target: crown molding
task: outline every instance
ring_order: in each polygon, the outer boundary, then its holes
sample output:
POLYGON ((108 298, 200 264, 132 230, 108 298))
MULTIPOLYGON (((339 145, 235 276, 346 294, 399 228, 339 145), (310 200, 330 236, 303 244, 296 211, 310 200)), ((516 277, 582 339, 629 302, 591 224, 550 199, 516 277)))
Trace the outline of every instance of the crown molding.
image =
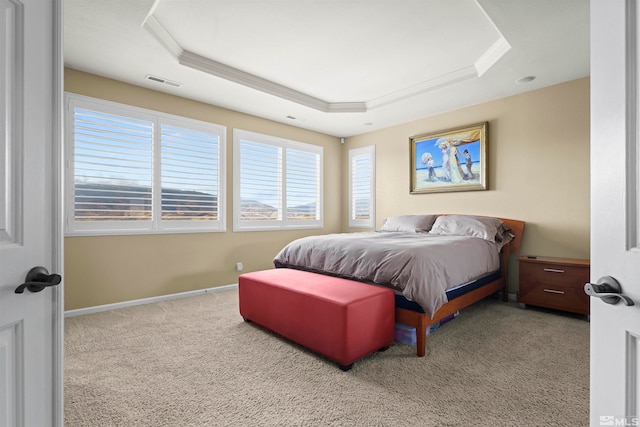
POLYGON ((181 65, 284 99, 326 113, 361 113, 397 102, 466 80, 480 77, 495 64, 510 50, 511 46, 502 35, 475 63, 466 67, 368 101, 354 102, 329 102, 264 78, 255 75, 214 60, 183 49, 171 35, 153 15, 153 9, 143 24, 143 28, 149 32, 181 65))
POLYGON ((478 77, 477 69, 473 66, 469 66, 459 70, 446 74, 437 77, 387 95, 382 96, 371 101, 367 102, 368 109, 375 109, 434 90, 454 84, 461 81, 478 77))
POLYGON ((285 86, 202 56, 188 51, 183 51, 178 58, 179 63, 188 67, 202 71, 217 77, 222 78, 293 102, 324 112, 366 112, 366 103, 359 102, 331 103, 285 86))
POLYGON ((182 54, 183 50, 181 46, 177 42, 161 24, 153 15, 149 15, 143 24, 143 28, 149 32, 170 54, 177 58, 182 54))
POLYGON ((502 58, 511 48, 511 46, 504 37, 501 36, 475 63, 474 65, 477 70, 478 76, 479 78, 481 76, 502 58))

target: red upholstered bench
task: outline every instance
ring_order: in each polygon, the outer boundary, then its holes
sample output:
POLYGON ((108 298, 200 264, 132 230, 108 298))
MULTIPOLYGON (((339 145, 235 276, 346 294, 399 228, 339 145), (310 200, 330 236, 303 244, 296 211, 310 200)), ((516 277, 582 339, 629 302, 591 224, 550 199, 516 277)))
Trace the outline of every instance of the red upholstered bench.
POLYGON ((349 370, 355 361, 370 353, 388 348, 394 342, 394 321, 395 313, 394 292, 389 289, 335 277, 291 269, 282 268, 243 274, 239 276, 239 303, 240 313, 245 320, 253 322, 327 357, 337 362, 342 370, 349 370))

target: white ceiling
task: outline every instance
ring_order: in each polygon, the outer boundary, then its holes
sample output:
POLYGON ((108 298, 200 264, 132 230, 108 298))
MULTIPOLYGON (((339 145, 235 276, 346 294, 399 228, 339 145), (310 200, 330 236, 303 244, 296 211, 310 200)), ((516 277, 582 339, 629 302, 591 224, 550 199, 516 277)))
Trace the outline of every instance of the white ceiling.
POLYGON ((589 0, 154 0, 64 0, 65 40, 65 65, 72 68, 339 137, 346 137, 563 82, 589 76, 589 0), (148 74, 182 86, 146 80, 148 74), (515 81, 528 75, 537 77, 526 85, 515 81))

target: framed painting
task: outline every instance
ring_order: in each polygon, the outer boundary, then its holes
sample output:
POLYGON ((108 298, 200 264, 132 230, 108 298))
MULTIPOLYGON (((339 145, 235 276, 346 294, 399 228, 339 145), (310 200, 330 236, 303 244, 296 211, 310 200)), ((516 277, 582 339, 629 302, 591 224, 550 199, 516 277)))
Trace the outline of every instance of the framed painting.
POLYGON ((411 174, 410 179, 410 194, 461 191, 487 190, 487 144, 488 122, 483 122, 478 124, 432 133, 410 137, 411 174))

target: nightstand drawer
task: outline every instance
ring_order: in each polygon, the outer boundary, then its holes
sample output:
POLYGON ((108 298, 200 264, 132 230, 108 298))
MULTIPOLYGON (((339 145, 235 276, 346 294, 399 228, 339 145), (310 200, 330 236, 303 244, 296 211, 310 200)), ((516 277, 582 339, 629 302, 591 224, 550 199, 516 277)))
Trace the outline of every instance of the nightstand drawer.
POLYGON ((524 262, 520 264, 520 274, 521 280, 533 282, 552 284, 563 286, 571 285, 582 286, 589 281, 589 268, 565 265, 538 263, 528 263, 524 262))
POLYGON ((549 283, 544 283, 520 281, 520 295, 519 299, 520 303, 533 305, 568 311, 583 314, 589 314, 589 297, 585 294, 582 286, 562 286, 549 283))

